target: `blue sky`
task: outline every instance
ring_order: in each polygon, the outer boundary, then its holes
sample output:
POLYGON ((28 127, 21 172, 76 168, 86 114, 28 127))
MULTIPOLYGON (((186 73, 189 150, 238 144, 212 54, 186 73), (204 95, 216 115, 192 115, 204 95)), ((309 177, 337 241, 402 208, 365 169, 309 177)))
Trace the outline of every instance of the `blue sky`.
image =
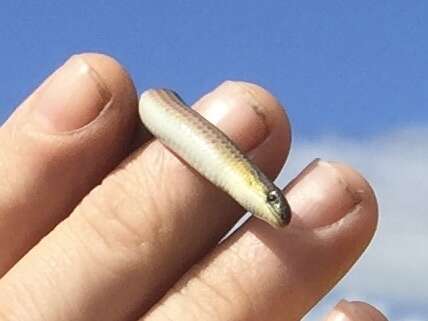
MULTIPOLYGON (((312 157, 321 155, 330 158, 344 159, 363 171, 375 185, 385 215, 374 245, 337 292, 330 296, 335 299, 357 293, 357 298, 368 298, 386 307, 392 320, 426 320, 422 315, 428 312, 423 302, 427 297, 428 280, 421 284, 419 276, 427 280, 428 255, 408 250, 407 241, 416 235, 411 231, 427 225, 425 209, 426 190, 421 187, 417 201, 407 203, 401 200, 415 200, 415 195, 406 195, 409 189, 401 182, 420 178, 421 170, 411 170, 408 164, 423 170, 428 162, 428 144, 424 139, 428 134, 428 1, 252 1, 248 0, 218 1, 179 0, 175 1, 44 1, 2 0, 0 6, 0 121, 5 120, 15 107, 50 73, 72 54, 87 51, 103 52, 115 57, 128 69, 140 92, 149 87, 172 87, 190 103, 226 79, 238 79, 256 82, 271 90, 287 107, 297 144, 292 155, 290 168, 297 172, 312 157), (407 215, 415 213, 413 225, 397 228, 396 221, 401 222, 403 213, 407 215), (406 295, 408 285, 420 290, 416 296, 406 295), (386 269, 389 279, 382 283, 377 282, 386 269), (397 167, 406 169, 400 177, 395 177, 397 167), (394 248, 404 245, 402 257, 394 248), (371 290, 363 289, 370 283, 375 284, 371 290), (384 253, 392 254, 383 260, 384 253)), ((428 238, 421 233, 417 243, 426 245, 428 238)))
POLYGON ((354 137, 364 137, 377 134, 385 129, 423 123, 428 120, 428 44, 426 32, 428 28, 428 6, 425 1, 308 1, 304 3, 297 1, 114 1, 6 1, 0 4, 0 38, 2 57, 0 64, 0 116, 2 120, 43 78, 73 53, 85 51, 100 51, 113 55, 128 68, 139 90, 152 86, 173 87, 188 101, 192 101, 225 79, 242 79, 257 82, 271 90, 288 106, 296 138, 309 137, 333 133, 354 137))

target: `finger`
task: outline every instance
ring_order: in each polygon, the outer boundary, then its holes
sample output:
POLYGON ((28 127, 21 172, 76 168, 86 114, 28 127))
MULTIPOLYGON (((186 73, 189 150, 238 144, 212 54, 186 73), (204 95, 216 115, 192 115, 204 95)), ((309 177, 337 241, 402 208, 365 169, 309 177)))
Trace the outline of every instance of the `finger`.
POLYGON ((366 247, 373 234, 376 223, 376 202, 370 187, 362 177, 348 167, 340 164, 314 161, 296 180, 287 194, 294 216, 288 229, 282 230, 274 230, 258 220, 253 219, 218 247, 213 253, 192 269, 178 283, 152 310, 143 320, 148 321, 173 319, 180 320, 300 320, 309 309, 327 293, 349 269, 366 247))
MULTIPOLYGON (((58 320, 63 315, 67 315, 68 319, 89 320, 122 320, 136 318, 153 304, 189 267, 209 249, 213 247, 244 210, 185 165, 158 142, 154 141, 136 153, 89 195, 69 218, 62 223, 12 269, 0 282, 0 305, 9 307, 6 315, 19 315, 19 320, 58 320), (66 297, 68 305, 61 299, 66 297)), ((272 176, 278 172, 284 162, 290 141, 288 122, 282 109, 274 98, 263 89, 255 85, 227 82, 196 104, 199 111, 227 133, 245 151, 253 157, 265 172, 272 176)))
POLYGON ((378 310, 374 307, 366 303, 357 301, 351 302, 346 301, 342 300, 335 306, 333 310, 329 313, 325 319, 325 321, 387 321, 387 318, 378 310))
POLYGON ((126 155, 137 119, 137 104, 135 90, 127 74, 117 62, 106 56, 95 54, 85 54, 72 57, 31 95, 17 110, 0 130, 0 177, 2 178, 0 192, 0 277, 4 274, 11 266, 60 221, 67 216, 88 191, 96 185, 126 155))

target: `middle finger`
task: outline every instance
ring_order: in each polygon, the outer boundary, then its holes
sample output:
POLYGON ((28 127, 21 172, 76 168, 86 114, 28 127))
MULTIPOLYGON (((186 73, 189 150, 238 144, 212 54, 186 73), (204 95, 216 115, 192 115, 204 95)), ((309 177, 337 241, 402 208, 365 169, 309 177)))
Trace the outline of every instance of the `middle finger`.
MULTIPOLYGON (((26 302, 37 307, 38 315, 27 309, 26 316, 20 316, 20 320, 57 320, 66 315, 68 319, 91 320, 126 320, 147 310, 182 274, 214 245, 244 211, 223 193, 219 191, 189 168, 158 142, 154 141, 138 152, 110 176, 82 202, 76 211, 9 272, 0 282, 0 306, 8 306, 11 311, 21 311, 26 302), (17 284, 26 284, 25 291, 18 293, 19 301, 13 301, 8 289, 21 289, 17 284)), ((269 176, 274 177, 282 166, 289 149, 290 133, 287 119, 281 107, 273 97, 260 87, 248 84, 227 82, 196 104, 197 110, 228 134, 269 176)))

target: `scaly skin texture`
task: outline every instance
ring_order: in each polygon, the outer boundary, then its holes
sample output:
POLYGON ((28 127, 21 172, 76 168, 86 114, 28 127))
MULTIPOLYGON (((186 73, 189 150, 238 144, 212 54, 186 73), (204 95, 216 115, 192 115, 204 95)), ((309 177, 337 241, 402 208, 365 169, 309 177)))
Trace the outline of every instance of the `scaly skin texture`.
POLYGON ((174 92, 164 89, 151 89, 141 94, 139 111, 142 122, 161 142, 171 149, 204 177, 215 185, 229 194, 242 206, 257 217, 276 227, 286 226, 290 220, 291 212, 287 202, 280 191, 237 147, 225 134, 194 111, 186 106, 180 98, 174 92))

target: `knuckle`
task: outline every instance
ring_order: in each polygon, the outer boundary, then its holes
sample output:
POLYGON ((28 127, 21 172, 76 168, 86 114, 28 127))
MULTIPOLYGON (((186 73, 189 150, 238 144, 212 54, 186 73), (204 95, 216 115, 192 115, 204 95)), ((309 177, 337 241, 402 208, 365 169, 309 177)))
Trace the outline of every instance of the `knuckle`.
POLYGON ((79 208, 78 212, 106 246, 111 250, 126 249, 139 252, 143 249, 153 248, 155 243, 166 231, 168 223, 165 218, 169 215, 164 215, 166 198, 165 191, 167 187, 160 183, 158 178, 164 170, 164 162, 161 155, 157 162, 156 168, 149 170, 142 168, 138 160, 128 162, 113 173, 88 195, 79 208))
MULTIPOLYGON (((165 320, 169 320, 177 311, 187 320, 220 320, 239 311, 240 315, 244 311, 249 314, 244 319, 254 313, 255 302, 242 283, 242 279, 231 269, 224 266, 223 262, 211 262, 208 270, 207 265, 195 265, 170 291, 163 301, 153 313, 165 320)), ((242 257, 237 259, 241 261, 242 257)))

